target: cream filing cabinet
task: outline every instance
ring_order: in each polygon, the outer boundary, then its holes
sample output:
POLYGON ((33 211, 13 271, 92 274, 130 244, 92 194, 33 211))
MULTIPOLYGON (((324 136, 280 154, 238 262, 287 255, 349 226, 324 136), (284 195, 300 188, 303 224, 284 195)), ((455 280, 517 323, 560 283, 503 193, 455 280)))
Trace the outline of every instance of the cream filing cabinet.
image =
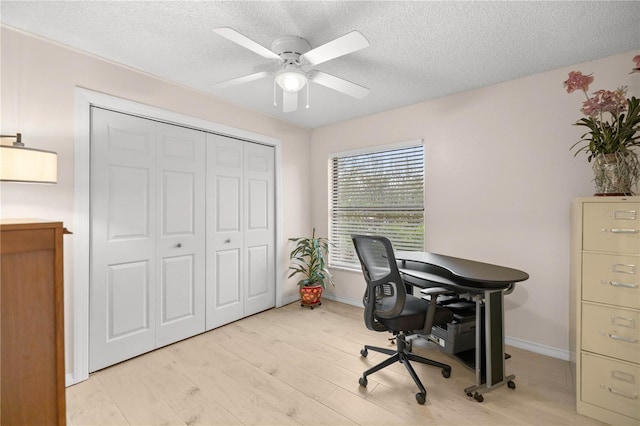
POLYGON ((572 276, 575 294, 576 388, 577 412, 613 425, 630 424, 640 424, 640 196, 628 197, 590 197, 575 199, 573 206, 572 276))

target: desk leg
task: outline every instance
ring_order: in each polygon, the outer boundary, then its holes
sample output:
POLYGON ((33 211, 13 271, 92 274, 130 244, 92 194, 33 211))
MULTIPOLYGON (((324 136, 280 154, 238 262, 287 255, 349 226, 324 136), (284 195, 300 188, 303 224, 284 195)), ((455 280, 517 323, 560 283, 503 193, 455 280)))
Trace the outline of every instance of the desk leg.
POLYGON ((503 303, 502 291, 497 291, 491 292, 485 291, 485 315, 486 375, 486 382, 489 387, 504 380, 505 373, 504 342, 503 303))
POLYGON ((504 320, 503 290, 493 291, 486 290, 482 299, 476 301, 476 385, 466 388, 465 391, 468 396, 472 396, 479 402, 483 401, 483 394, 507 383, 510 388, 515 388, 515 375, 505 376, 504 320))

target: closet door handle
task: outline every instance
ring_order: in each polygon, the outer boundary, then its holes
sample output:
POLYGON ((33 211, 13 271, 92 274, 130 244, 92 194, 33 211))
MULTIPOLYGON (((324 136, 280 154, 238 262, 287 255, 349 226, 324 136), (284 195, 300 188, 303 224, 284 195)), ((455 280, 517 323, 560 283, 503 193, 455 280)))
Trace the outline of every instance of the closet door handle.
POLYGON ((178 243, 176 246, 177 248, 181 248, 182 247, 182 243, 178 243))
POLYGON ((224 242, 225 244, 229 244, 231 242, 230 238, 226 239, 224 242))

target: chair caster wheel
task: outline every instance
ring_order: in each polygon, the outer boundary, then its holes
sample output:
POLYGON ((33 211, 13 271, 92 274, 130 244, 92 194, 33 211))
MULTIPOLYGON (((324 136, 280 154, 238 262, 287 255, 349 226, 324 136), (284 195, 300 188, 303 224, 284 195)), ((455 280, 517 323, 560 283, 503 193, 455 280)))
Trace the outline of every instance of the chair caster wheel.
POLYGON ((367 387, 368 381, 364 376, 360 378, 359 381, 360 386, 365 387, 367 387))
POLYGON ((515 382, 514 382, 510 380, 510 381, 507 382, 507 384, 508 388, 513 389, 517 388, 516 387, 516 386, 515 382))
POLYGON ((466 392, 466 395, 469 397, 473 397, 473 393, 471 392, 466 392))
POLYGON ((442 376, 445 378, 449 378, 451 375, 451 369, 442 369, 442 376))
POLYGON ((426 393, 418 393, 414 396, 416 397, 416 401, 421 405, 425 404, 426 398, 426 393))
POLYGON ((305 305, 301 303, 300 306, 302 307, 306 306, 305 305))
POLYGON ((361 356, 363 357, 367 357, 368 355, 368 350, 365 348, 360 351, 361 356))
POLYGON ((479 394, 476 392, 473 397, 476 401, 480 403, 484 401, 484 399, 483 395, 479 394))

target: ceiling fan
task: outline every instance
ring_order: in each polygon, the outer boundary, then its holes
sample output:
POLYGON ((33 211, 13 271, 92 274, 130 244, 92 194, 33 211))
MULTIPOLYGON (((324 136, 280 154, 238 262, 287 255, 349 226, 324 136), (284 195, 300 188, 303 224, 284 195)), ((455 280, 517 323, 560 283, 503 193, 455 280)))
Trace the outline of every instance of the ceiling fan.
POLYGON ((285 36, 276 38, 272 43, 270 50, 242 34, 228 27, 212 29, 215 33, 265 58, 275 60, 280 68, 274 72, 262 71, 218 83, 213 86, 220 89, 268 77, 274 75, 274 107, 276 104, 276 84, 283 90, 283 112, 289 112, 296 111, 298 107, 298 92, 307 86, 307 108, 309 108, 309 82, 313 82, 359 99, 363 98, 369 93, 369 89, 365 87, 321 71, 312 68, 317 65, 350 53, 366 48, 369 44, 365 37, 358 31, 353 31, 332 41, 312 49, 308 41, 301 37, 295 36, 285 36))

